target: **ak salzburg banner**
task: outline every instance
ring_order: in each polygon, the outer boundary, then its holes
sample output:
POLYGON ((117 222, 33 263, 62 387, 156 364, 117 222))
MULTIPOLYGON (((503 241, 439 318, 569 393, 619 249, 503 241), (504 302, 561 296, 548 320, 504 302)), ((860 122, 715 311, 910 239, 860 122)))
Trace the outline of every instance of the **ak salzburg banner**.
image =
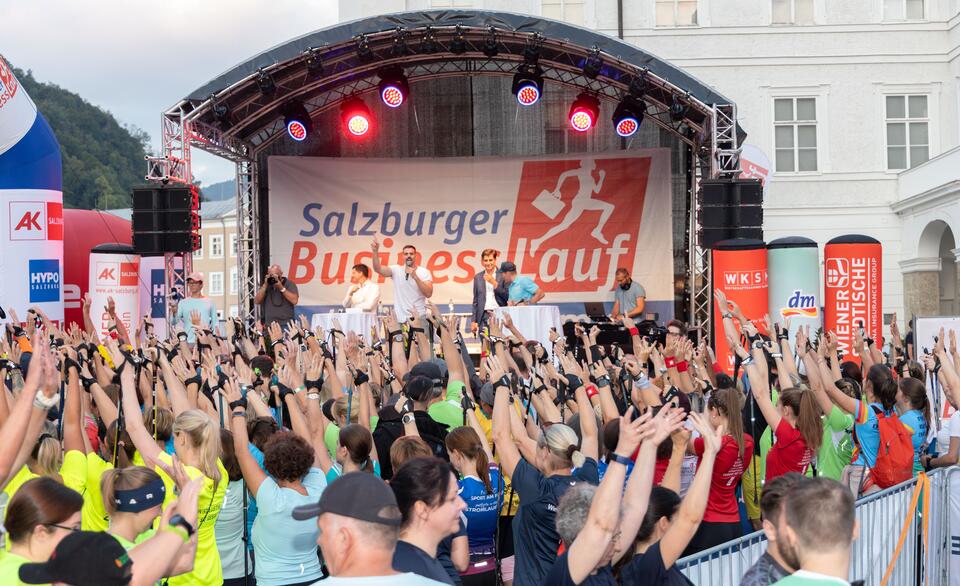
MULTIPOLYGON (((339 306, 346 292, 353 264, 371 264, 371 241, 375 235, 381 242, 380 255, 382 264, 402 264, 401 248, 412 243, 420 255, 417 263, 431 271, 435 288, 432 300, 445 309, 448 302, 461 306, 472 302, 472 278, 480 268, 480 252, 488 247, 501 251, 500 261, 511 260, 518 265, 518 274, 533 277, 546 293, 544 303, 557 304, 585 301, 611 301, 616 268, 626 265, 646 291, 648 301, 673 301, 673 278, 669 149, 652 149, 611 156, 573 155, 528 159, 472 158, 428 159, 366 159, 275 157, 269 159, 270 262, 279 264, 300 289, 300 310, 313 311, 339 306)), ((383 303, 392 304, 392 289, 379 275, 383 303)))

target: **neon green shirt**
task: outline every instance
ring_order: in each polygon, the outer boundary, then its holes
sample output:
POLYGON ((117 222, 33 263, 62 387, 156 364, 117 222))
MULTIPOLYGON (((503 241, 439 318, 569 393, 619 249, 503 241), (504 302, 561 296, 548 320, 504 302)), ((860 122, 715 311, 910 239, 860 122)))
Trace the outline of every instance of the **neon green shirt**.
POLYGON ((7 586, 19 586, 26 585, 19 579, 19 569, 23 564, 32 563, 27 558, 8 552, 2 552, 0 555, 0 584, 7 586))
POLYGON ((454 380, 448 383, 446 393, 444 400, 432 404, 428 407, 427 412, 433 420, 446 426, 450 430, 464 425, 463 420, 464 415, 461 402, 465 385, 462 381, 454 380))

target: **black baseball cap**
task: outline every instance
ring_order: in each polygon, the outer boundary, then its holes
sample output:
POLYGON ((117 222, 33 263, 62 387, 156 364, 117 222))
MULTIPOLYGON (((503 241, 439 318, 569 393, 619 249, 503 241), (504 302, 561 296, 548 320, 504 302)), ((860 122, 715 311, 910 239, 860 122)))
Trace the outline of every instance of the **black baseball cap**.
POLYGON ((513 262, 507 261, 501 262, 500 272, 517 272, 517 267, 513 262))
POLYGON ((25 563, 19 569, 19 580, 27 584, 49 584, 53 582, 64 582, 76 586, 125 586, 131 582, 133 563, 124 547, 110 534, 103 532, 77 531, 67 536, 57 545, 49 560, 43 563, 25 563))
POLYGON ((434 386, 442 386, 444 377, 444 369, 437 363, 432 361, 420 362, 414 365, 410 370, 410 377, 425 377, 432 380, 434 386))
POLYGON ((411 372, 411 376, 403 388, 403 392, 411 401, 422 402, 429 400, 432 395, 434 387, 433 380, 425 376, 413 376, 411 372))
POLYGON ((329 513, 368 522, 390 526, 400 526, 402 518, 394 493, 383 480, 368 472, 359 471, 345 474, 326 487, 317 503, 293 508, 292 517, 297 520, 305 520, 329 513))

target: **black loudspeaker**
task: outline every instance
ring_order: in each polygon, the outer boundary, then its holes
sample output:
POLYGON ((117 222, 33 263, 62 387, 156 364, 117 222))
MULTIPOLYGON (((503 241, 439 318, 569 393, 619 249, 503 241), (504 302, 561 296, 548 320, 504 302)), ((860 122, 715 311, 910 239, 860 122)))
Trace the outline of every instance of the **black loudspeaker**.
POLYGON ((150 186, 142 188, 134 188, 133 193, 132 225, 134 250, 142 256, 152 256, 178 252, 191 252, 199 246, 197 237, 200 227, 200 210, 199 192, 195 187, 179 186, 150 186))
POLYGON ((700 235, 700 245, 705 248, 712 248, 717 242, 735 238, 746 238, 762 240, 763 210, 763 185, 758 179, 721 179, 703 181, 698 196, 700 235))

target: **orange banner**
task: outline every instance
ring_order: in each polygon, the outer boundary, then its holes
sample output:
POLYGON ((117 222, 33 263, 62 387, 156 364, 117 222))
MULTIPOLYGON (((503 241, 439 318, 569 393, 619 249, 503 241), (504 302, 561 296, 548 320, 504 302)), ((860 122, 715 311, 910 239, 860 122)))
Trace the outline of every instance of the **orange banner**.
MULTIPOLYGON (((768 311, 767 249, 762 241, 750 241, 750 243, 735 244, 736 248, 717 248, 712 251, 713 265, 713 288, 722 290, 729 300, 738 304, 746 318, 754 322, 760 331, 765 330, 761 320, 768 311)), ((727 374, 733 375, 734 358, 725 339, 721 317, 723 311, 714 298, 714 346, 717 359, 727 374)))
POLYGON ((854 352, 853 345, 856 328, 863 327, 867 336, 879 342, 882 335, 882 245, 877 241, 867 236, 849 235, 833 239, 824 247, 824 305, 825 329, 837 333, 839 343, 838 348, 844 355, 843 360, 850 360, 859 363, 861 358, 854 352))

